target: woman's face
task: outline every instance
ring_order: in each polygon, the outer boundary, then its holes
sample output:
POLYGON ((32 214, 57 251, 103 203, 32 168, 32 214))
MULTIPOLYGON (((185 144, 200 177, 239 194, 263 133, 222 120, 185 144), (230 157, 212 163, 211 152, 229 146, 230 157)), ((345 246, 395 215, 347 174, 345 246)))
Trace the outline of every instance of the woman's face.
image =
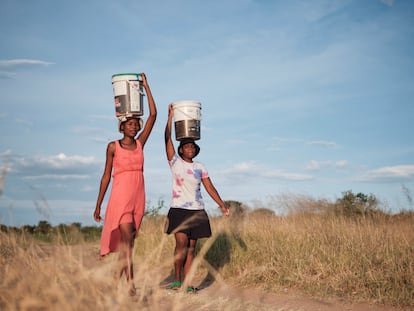
POLYGON ((181 147, 182 149, 182 151, 183 157, 191 159, 195 156, 196 150, 196 149, 193 143, 188 143, 181 147))
POLYGON ((128 120, 123 123, 123 129, 125 134, 129 136, 135 136, 138 132, 140 129, 140 127, 139 120, 134 118, 128 120))

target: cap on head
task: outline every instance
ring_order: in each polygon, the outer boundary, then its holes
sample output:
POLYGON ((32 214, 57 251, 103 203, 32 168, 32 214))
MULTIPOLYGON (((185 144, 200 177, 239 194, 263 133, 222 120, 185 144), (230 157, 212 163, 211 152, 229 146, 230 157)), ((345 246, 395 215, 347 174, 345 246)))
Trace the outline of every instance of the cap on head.
POLYGON ((123 131, 121 127, 123 123, 124 123, 128 120, 133 119, 137 119, 139 123, 140 130, 141 130, 143 126, 143 122, 142 118, 141 118, 137 116, 121 116, 123 117, 118 117, 118 131, 121 133, 123 133, 123 131))
POLYGON ((181 158, 183 153, 180 150, 183 146, 189 143, 192 143, 194 145, 195 149, 195 153, 194 157, 195 157, 199 154, 200 150, 200 148, 198 144, 196 144, 195 140, 191 138, 185 138, 181 140, 180 139, 180 143, 178 147, 178 153, 181 158))

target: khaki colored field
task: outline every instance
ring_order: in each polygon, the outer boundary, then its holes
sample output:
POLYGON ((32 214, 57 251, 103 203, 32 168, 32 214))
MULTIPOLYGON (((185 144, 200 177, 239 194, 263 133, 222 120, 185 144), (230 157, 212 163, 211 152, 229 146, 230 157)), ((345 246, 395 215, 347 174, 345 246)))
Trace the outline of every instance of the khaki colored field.
POLYGON ((265 209, 228 219, 212 218, 213 237, 200 242, 194 274, 194 284, 201 289, 197 294, 189 294, 168 290, 164 287, 171 281, 172 256, 174 244, 173 237, 163 234, 164 220, 162 216, 145 217, 134 250, 136 297, 129 297, 124 279, 118 282, 113 278, 116 253, 99 260, 99 241, 84 242, 79 234, 74 238, 58 235, 52 237, 52 242, 39 242, 30 235, 2 232, 0 239, 0 310, 203 310, 359 310, 414 310, 414 218, 412 213, 391 216, 380 213, 373 216, 355 218, 324 213, 295 213, 285 217, 277 217, 265 209))

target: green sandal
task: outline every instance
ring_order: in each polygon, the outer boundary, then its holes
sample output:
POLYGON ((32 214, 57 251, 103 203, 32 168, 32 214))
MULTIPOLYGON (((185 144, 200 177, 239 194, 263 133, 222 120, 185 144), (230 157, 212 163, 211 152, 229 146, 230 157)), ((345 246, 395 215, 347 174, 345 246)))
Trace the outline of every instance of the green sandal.
POLYGON ((186 288, 186 292, 189 293, 196 293, 197 289, 198 290, 197 288, 193 286, 190 286, 186 288))
POLYGON ((181 282, 179 281, 175 281, 167 287, 169 288, 167 289, 171 289, 175 290, 180 288, 181 286, 181 282))

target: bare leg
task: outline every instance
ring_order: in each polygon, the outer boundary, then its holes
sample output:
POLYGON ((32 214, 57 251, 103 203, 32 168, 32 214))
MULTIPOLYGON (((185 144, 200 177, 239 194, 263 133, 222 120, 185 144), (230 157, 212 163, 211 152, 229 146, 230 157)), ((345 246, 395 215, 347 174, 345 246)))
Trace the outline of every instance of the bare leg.
POLYGON ((130 294, 135 294, 135 288, 133 284, 133 277, 134 279, 133 270, 132 253, 135 235, 134 234, 134 227, 133 223, 124 223, 119 226, 121 233, 121 241, 119 258, 120 270, 120 276, 122 276, 122 273, 125 272, 126 278, 130 286, 130 294))
POLYGON ((175 235, 176 244, 174 254, 174 266, 175 270, 174 277, 174 281, 181 281, 181 274, 183 267, 187 254, 187 249, 188 239, 186 234, 181 232, 176 232, 175 235))
POLYGON ((119 269, 117 273, 118 279, 122 279, 121 278, 124 273, 126 274, 126 257, 125 246, 121 244, 120 246, 120 250, 118 258, 118 263, 119 269))
POLYGON ((190 239, 188 242, 187 253, 186 258, 184 264, 184 279, 186 284, 190 284, 191 283, 191 279, 187 279, 191 267, 195 256, 195 249, 197 241, 196 239, 190 239))

